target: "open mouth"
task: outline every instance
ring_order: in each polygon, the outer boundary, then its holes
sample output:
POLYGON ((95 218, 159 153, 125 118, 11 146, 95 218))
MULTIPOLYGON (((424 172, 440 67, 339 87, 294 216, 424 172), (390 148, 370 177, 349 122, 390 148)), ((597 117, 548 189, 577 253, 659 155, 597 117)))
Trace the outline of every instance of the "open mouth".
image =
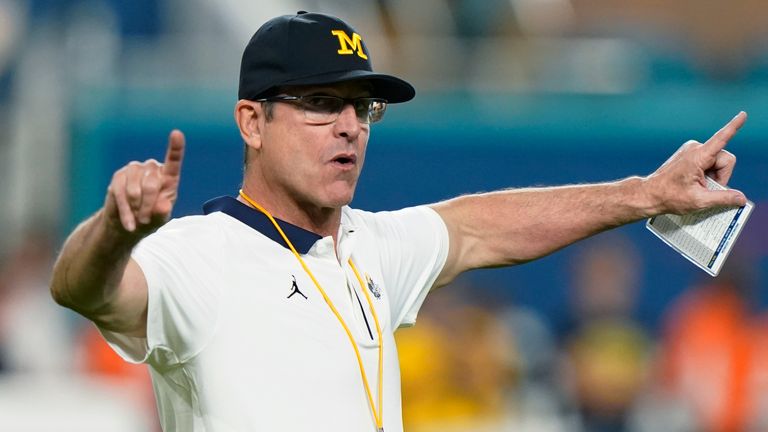
POLYGON ((352 155, 339 155, 332 160, 333 163, 339 164, 343 166, 351 166, 355 164, 356 160, 356 156, 352 155))

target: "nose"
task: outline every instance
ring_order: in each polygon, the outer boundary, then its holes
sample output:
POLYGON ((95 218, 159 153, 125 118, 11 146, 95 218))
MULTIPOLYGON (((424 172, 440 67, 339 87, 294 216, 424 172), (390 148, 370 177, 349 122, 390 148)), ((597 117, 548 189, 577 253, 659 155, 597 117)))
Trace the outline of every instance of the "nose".
POLYGON ((356 140, 362 129, 362 127, 358 119, 354 107, 350 104, 345 104, 338 118, 334 124, 334 129, 337 135, 346 138, 350 141, 356 140))

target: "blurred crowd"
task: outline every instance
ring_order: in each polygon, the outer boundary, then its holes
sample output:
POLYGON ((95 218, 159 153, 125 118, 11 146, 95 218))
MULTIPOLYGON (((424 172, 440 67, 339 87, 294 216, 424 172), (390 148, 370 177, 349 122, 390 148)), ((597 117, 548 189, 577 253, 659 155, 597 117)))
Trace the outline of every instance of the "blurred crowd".
POLYGON ((47 231, 29 231, 10 251, 0 257, 0 423, 2 430, 39 432, 48 431, 80 432, 85 431, 147 432, 158 431, 151 383, 145 366, 131 365, 124 362, 106 345, 95 326, 60 307, 51 300, 48 285, 58 238, 47 231))
MULTIPOLYGON (((503 304, 483 296, 483 287, 469 285, 448 287, 429 297, 416 326, 397 333, 403 379, 403 396, 406 430, 413 432, 449 431, 692 432, 768 431, 768 312, 756 308, 756 268, 743 256, 734 256, 717 278, 700 279, 667 307, 659 331, 650 330, 636 318, 638 281, 645 269, 635 247, 620 234, 613 233, 588 241, 573 261, 568 287, 569 314, 551 319, 518 305, 503 304)), ((547 287, 525 287, 546 294, 547 287)))

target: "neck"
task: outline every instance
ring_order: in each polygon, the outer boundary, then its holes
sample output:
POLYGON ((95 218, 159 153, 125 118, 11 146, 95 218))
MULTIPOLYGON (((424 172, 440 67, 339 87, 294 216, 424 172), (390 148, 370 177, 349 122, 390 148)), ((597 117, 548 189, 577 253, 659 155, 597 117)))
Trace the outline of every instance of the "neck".
MULTIPOLYGON (((341 217, 341 208, 324 208, 311 205, 306 205, 296 202, 286 202, 286 200, 281 200, 271 199, 270 194, 262 194, 258 191, 254 191, 246 185, 243 185, 243 191, 249 198, 257 203, 274 217, 322 236, 331 236, 336 243, 341 217)), ((255 207, 240 195, 236 199, 251 207, 255 207)))

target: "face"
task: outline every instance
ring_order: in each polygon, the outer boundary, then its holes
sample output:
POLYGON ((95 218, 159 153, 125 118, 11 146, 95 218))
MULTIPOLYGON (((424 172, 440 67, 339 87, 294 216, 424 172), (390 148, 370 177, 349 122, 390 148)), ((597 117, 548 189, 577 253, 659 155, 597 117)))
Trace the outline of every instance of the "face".
MULTIPOLYGON (((265 182, 273 199, 288 200, 281 203, 308 209, 337 209, 351 202, 362 169, 371 126, 359 122, 352 106, 346 105, 336 121, 328 124, 310 124, 302 111, 295 103, 274 102, 271 120, 264 119, 259 122, 260 147, 252 161, 258 165, 261 175, 260 181, 265 182)), ((363 83, 345 83, 331 86, 307 86, 286 88, 279 94, 292 96, 325 95, 350 98, 370 96, 363 83)))

